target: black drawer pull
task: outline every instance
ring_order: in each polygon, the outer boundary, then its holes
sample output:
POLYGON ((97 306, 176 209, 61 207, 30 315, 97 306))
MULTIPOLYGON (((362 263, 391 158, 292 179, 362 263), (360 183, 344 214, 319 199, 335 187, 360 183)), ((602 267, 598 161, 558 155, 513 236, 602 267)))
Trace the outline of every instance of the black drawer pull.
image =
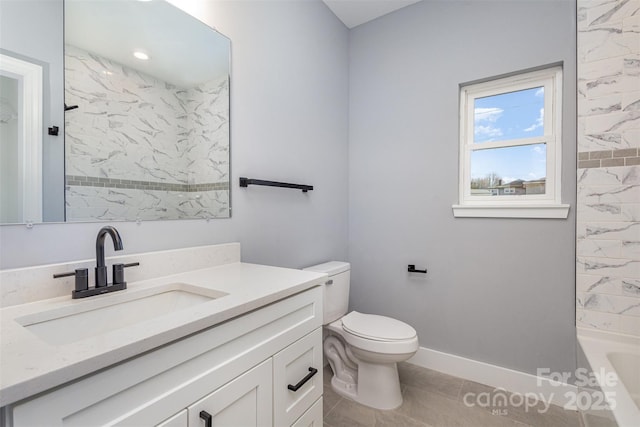
POLYGON ((199 417, 205 421, 205 427, 212 427, 212 415, 207 412, 203 410, 204 411, 200 411, 199 416, 199 417))
POLYGON ((299 382, 298 382, 295 386, 290 384, 286 387, 290 390, 295 392, 300 388, 315 375, 318 371, 318 370, 312 367, 309 367, 309 374, 308 374, 299 382))

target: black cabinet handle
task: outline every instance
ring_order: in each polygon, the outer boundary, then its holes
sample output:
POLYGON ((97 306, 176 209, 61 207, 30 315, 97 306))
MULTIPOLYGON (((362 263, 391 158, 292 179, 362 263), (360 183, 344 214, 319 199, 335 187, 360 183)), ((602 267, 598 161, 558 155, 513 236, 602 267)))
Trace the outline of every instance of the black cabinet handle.
POLYGON ((205 427, 212 427, 212 415, 207 412, 203 410, 204 411, 200 411, 199 416, 201 419, 205 421, 205 427))
POLYGON ((309 367, 309 371, 310 373, 306 375, 303 379, 294 386, 290 384, 286 387, 290 390, 295 392, 300 388, 315 375, 318 371, 318 370, 312 367, 309 367))

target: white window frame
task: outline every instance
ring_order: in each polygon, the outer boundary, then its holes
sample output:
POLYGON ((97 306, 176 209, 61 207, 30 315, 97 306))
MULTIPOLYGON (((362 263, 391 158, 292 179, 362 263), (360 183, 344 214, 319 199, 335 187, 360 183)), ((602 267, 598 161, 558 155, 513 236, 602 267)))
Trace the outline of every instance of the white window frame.
POLYGON ((535 71, 528 72, 484 82, 462 86, 460 92, 459 200, 459 204, 452 207, 455 217, 503 217, 536 218, 567 218, 569 205, 561 203, 561 157, 562 145, 561 141, 562 125, 562 67, 558 66, 535 71), (492 148, 514 147, 541 143, 546 144, 546 170, 545 194, 527 195, 504 195, 493 197, 471 195, 471 155, 473 151, 492 148), (474 143, 474 109, 475 99, 529 89, 544 86, 545 99, 544 104, 543 135, 536 137, 474 143))

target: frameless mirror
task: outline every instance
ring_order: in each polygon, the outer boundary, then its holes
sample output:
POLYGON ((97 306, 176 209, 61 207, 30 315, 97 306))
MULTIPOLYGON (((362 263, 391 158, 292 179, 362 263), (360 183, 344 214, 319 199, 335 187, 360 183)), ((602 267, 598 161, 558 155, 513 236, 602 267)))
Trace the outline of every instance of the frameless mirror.
MULTIPOLYGON (((12 217, 0 218, 1 223, 52 221, 155 220, 201 218, 225 218, 230 216, 229 159, 229 83, 230 41, 215 30, 163 0, 64 0, 64 30, 61 15, 54 25, 64 33, 64 98, 55 103, 44 85, 43 121, 40 126, 41 143, 34 136, 31 143, 41 147, 40 162, 26 181, 40 183, 41 195, 27 189, 24 184, 7 185, 4 176, 0 194, 3 206, 32 206, 30 213, 11 213, 12 217), (47 155, 48 143, 52 140, 59 143, 61 155, 47 155), (57 107, 64 116, 64 124, 50 121, 57 107), (58 215, 50 215, 50 206, 57 206, 58 215), (7 197, 15 192, 20 196, 5 203, 7 197), (57 187, 56 194, 49 194, 48 187, 57 187), (59 135, 49 135, 55 124, 59 135)), ((1 160, 10 159, 4 144, 13 131, 5 129, 5 122, 15 121, 20 128, 29 119, 10 105, 16 84, 8 79, 14 75, 2 72, 1 160)), ((17 20, 16 32, 35 11, 37 2, 62 7, 62 0, 36 0, 28 2, 2 0, 4 21, 17 20), (22 5, 29 13, 7 16, 7 4, 22 5)), ((51 38, 37 21, 28 26, 34 44, 51 38)), ((22 59, 28 54, 6 47, 3 40, 0 53, 22 59)), ((46 63, 50 70, 61 65, 61 64, 46 63)), ((22 169, 15 176, 26 176, 22 169)))
POLYGON ((0 223, 14 223, 64 221, 64 147, 63 124, 64 120, 63 55, 63 0, 0 0, 0 223))

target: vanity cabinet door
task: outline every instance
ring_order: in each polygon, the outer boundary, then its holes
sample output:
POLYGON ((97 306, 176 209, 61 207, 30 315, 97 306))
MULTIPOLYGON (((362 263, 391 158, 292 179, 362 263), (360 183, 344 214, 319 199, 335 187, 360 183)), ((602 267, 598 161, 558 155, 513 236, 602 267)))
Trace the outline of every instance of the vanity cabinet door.
POLYGON ((307 410, 291 427, 323 427, 323 399, 319 398, 310 409, 307 410))
POLYGON ((269 359, 223 386, 194 404, 188 407, 188 426, 193 427, 234 427, 238 426, 249 427, 272 427, 272 361, 269 359))
POLYGON ((274 414, 274 424, 279 427, 292 425, 323 394, 322 328, 317 329, 282 350, 273 356, 274 414), (292 386, 298 390, 291 390, 289 386, 292 386))
POLYGON ((155 427, 188 427, 188 412, 185 408, 184 410, 173 416, 161 423, 155 427))

